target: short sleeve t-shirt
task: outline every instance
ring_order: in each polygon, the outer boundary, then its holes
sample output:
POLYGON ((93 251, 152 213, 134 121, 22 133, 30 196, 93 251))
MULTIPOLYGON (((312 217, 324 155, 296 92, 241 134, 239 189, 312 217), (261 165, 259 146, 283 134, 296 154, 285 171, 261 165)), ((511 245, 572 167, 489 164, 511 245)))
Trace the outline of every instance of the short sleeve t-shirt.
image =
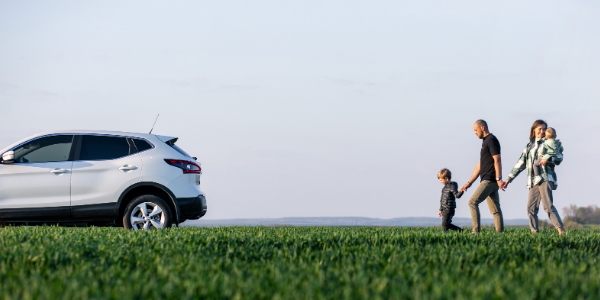
POLYGON ((480 159, 480 177, 482 181, 486 180, 490 181, 495 182, 496 174, 494 163, 493 155, 497 155, 501 154, 501 149, 500 144, 498 140, 493 134, 490 134, 483 138, 480 159))

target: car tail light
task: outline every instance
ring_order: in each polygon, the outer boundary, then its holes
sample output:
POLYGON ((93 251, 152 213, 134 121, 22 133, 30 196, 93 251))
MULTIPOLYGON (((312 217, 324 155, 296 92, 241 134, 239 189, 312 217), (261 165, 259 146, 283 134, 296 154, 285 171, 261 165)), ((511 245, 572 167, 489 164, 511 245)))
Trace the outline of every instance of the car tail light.
POLYGON ((180 168, 183 172, 185 174, 192 173, 201 174, 201 167, 197 164, 193 162, 184 160, 168 159, 164 159, 166 163, 175 167, 180 168))

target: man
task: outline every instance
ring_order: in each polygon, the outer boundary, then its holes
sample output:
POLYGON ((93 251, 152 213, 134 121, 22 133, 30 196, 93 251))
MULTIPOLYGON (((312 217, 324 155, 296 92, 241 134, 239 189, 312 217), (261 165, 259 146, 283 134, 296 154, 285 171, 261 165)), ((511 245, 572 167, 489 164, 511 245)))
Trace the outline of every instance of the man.
POLYGON ((487 203, 491 214, 493 215, 495 228, 497 232, 503 232, 504 228, 503 219, 499 199, 499 189, 503 188, 501 158, 499 141, 494 135, 490 133, 486 121, 482 120, 477 120, 473 126, 474 133, 479 138, 483 140, 480 156, 480 161, 476 166, 471 177, 467 183, 461 187, 460 191, 466 191, 479 176, 481 180, 479 185, 469 200, 473 229, 473 233, 480 233, 480 217, 479 204, 487 199, 487 203))

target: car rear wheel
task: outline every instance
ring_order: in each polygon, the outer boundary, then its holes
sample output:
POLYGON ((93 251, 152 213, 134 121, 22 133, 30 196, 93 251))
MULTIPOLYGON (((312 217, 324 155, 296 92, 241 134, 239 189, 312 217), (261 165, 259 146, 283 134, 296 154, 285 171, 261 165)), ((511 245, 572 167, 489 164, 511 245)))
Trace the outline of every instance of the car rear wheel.
POLYGON ((143 195, 137 197, 131 202, 128 204, 123 216, 123 224, 126 229, 143 230, 169 228, 172 224, 170 208, 161 198, 154 195, 143 195))

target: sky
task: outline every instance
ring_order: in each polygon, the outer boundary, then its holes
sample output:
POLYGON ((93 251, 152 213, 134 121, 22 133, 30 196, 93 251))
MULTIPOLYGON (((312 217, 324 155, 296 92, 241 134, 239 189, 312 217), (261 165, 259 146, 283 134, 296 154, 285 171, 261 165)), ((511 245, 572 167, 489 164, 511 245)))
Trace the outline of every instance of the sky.
MULTIPOLYGON (((600 83, 600 2, 596 1, 263 1, 0 1, 0 149, 38 132, 68 129, 110 130, 147 133, 160 113, 153 133, 179 137, 178 145, 202 162, 202 188, 209 204, 206 219, 345 216, 383 218, 437 216, 442 185, 436 179, 437 170, 448 167, 459 185, 465 184, 478 161, 481 142, 473 133, 472 125, 476 119, 485 119, 502 145, 503 177, 507 176, 528 141, 530 127, 535 119, 544 119, 555 129, 565 149, 564 163, 557 167, 559 187, 554 194, 555 207, 599 205, 596 176, 600 166, 600 83)), ((499 196, 505 219, 526 218, 527 181, 523 173, 499 196)), ((471 217, 467 203, 474 187, 458 200, 456 217, 471 217)), ((482 217, 491 218, 486 203, 481 204, 482 217)))

